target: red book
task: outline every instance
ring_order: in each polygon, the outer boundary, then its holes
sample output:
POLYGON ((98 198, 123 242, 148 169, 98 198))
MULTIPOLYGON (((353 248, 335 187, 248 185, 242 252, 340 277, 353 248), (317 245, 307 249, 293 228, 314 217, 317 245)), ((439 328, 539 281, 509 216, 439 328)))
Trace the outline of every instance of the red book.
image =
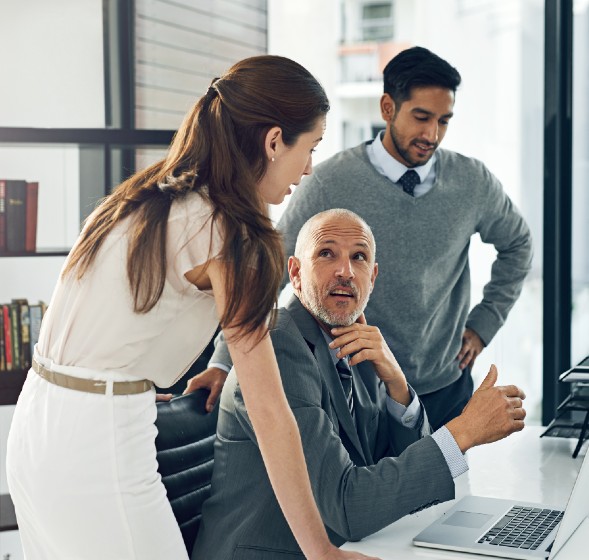
POLYGON ((5 203, 6 181, 0 178, 0 251, 5 251, 7 247, 6 246, 6 236, 5 213, 6 206, 5 203))
POLYGON ((37 221, 38 203, 38 182, 27 182, 26 189, 26 200, 25 205, 26 209, 25 226, 25 251, 30 252, 36 252, 37 221))

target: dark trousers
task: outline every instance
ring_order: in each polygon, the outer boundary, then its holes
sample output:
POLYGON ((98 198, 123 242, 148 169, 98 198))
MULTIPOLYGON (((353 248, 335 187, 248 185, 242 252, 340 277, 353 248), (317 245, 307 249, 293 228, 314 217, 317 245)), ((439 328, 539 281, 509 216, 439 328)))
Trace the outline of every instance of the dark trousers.
POLYGON ((471 373, 471 369, 468 367, 464 369, 460 378, 446 387, 430 393, 419 395, 427 413, 430 424, 434 431, 459 415, 471 397, 473 392, 473 382, 471 373))

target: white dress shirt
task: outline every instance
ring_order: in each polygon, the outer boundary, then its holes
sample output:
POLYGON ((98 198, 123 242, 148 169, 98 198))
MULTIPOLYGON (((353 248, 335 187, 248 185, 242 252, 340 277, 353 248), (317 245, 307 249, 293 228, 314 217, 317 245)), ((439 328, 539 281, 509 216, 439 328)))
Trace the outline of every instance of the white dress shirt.
MULTIPOLYGON (((398 181, 403 174, 410 169, 398 161, 388 153, 382 143, 381 132, 375 138, 367 147, 367 154, 371 163, 378 172, 393 182, 397 187, 402 188, 398 181)), ((424 165, 412 168, 419 176, 420 182, 414 189, 414 197, 420 197, 427 193, 433 186, 436 176, 435 168, 436 156, 435 152, 428 162, 424 165)))

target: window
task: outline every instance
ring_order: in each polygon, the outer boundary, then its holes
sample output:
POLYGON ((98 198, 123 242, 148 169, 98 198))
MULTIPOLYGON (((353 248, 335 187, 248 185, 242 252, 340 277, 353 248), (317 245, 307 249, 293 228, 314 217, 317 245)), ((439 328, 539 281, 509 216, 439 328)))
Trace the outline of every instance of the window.
POLYGON ((361 7, 361 36, 363 41, 383 41, 390 40, 393 36, 393 9, 392 2, 366 2, 361 7))
POLYGON ((589 241, 589 227, 587 218, 589 214, 589 191, 586 186, 589 173, 589 112, 586 101, 589 90, 589 40, 585 31, 589 23, 589 0, 575 0, 574 5, 573 58, 573 106, 572 207, 572 295, 573 299, 571 333, 571 364, 576 363, 589 354, 589 282, 589 253, 587 249, 589 241))

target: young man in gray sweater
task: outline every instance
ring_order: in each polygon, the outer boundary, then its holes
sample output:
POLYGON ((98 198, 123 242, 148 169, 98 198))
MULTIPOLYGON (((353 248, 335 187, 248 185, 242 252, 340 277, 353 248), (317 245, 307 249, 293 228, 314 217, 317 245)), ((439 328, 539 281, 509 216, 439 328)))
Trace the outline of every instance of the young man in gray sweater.
MULTIPOLYGON (((379 105, 387 128, 373 140, 339 153, 318 166, 295 191, 277 227, 284 235, 286 255, 292 254, 299 229, 312 215, 327 209, 339 207, 350 209, 360 215, 372 228, 380 254, 380 280, 365 311, 368 322, 379 327, 411 384, 421 398, 433 428, 441 426, 459 414, 470 397, 473 389, 471 370, 476 358, 499 330, 519 295, 532 258, 532 242, 528 226, 497 180, 481 162, 439 147, 452 117, 456 90, 462 80, 456 69, 427 49, 415 47, 401 52, 389 62, 384 71, 384 92, 379 105), (477 232, 485 243, 493 244, 497 252, 490 279, 484 290, 483 300, 470 310, 470 277, 468 252, 471 238, 477 232)), ((232 363, 222 342, 217 347, 206 371, 189 382, 189 389, 212 385, 211 403, 217 398, 221 383, 210 381, 224 375, 216 367, 232 363)))

